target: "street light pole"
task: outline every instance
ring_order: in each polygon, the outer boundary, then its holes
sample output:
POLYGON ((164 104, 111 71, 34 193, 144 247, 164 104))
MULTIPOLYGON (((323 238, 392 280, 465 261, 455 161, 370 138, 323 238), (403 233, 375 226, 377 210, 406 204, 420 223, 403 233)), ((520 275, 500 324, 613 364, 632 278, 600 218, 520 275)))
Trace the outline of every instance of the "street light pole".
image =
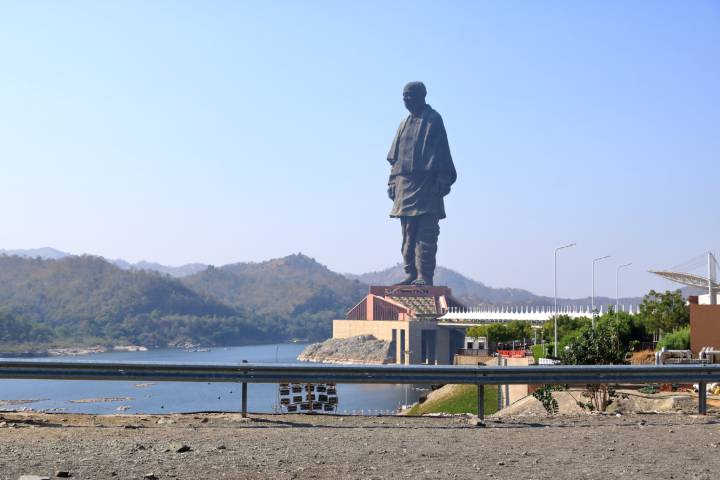
POLYGON ((591 301, 592 323, 592 328, 595 329, 595 323, 596 315, 594 303, 595 291, 595 262, 609 258, 610 258, 610 254, 605 256, 593 259, 592 264, 592 294, 591 301))
POLYGON ((617 318, 617 316, 619 312, 619 298, 620 292, 619 294, 620 282, 620 271, 621 269, 629 266, 633 264, 631 263, 625 263, 627 264, 620 265, 617 267, 616 278, 616 309, 615 314, 617 318))
POLYGON ((556 248, 554 254, 554 348, 553 353, 556 358, 558 356, 557 347, 558 349, 557 326, 557 316, 558 312, 557 305, 557 255, 559 250, 571 247, 576 245, 576 243, 570 243, 556 248))

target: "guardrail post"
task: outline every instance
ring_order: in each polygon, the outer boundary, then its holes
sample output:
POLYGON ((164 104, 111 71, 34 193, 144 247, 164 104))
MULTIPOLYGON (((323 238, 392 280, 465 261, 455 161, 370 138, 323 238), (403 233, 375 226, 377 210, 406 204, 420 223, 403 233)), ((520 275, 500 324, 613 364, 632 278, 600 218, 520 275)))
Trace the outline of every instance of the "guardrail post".
POLYGON ((484 417, 484 402, 485 398, 484 391, 484 384, 478 384, 477 387, 477 426, 485 426, 484 417))
MULTIPOLYGON (((503 390, 502 385, 497 385, 497 410, 499 411, 503 409, 503 390)), ((503 361, 501 356, 498 352, 498 366, 503 366, 503 361)))
MULTIPOLYGON (((248 389, 247 382, 243 382, 242 384, 241 393, 241 406, 242 404, 241 417, 243 418, 247 418, 247 395, 248 389)), ((248 363, 247 360, 242 360, 242 363, 248 363)))
POLYGON ((698 387, 699 401, 698 410, 700 415, 707 415, 707 391, 706 382, 700 381, 698 387))

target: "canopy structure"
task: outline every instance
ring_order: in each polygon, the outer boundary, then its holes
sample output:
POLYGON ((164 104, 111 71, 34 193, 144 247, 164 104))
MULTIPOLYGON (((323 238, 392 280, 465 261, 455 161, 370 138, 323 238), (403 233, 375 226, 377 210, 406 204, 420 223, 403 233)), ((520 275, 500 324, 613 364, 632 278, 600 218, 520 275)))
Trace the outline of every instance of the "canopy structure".
POLYGON ((670 280, 684 285, 703 288, 706 288, 710 286, 714 289, 720 289, 720 284, 716 281, 712 281, 705 277, 700 275, 689 273, 669 271, 670 270, 650 270, 650 272, 670 280))
MULTIPOLYGON (((679 267, 668 270, 650 270, 650 272, 667 279, 687 286, 704 288, 708 289, 710 304, 716 304, 716 294, 720 289, 720 285, 717 281, 717 261, 712 252, 708 252, 701 257, 707 256, 707 276, 686 272, 679 271, 679 267)), ((691 265, 698 266, 695 258, 684 265, 687 267, 691 265)))

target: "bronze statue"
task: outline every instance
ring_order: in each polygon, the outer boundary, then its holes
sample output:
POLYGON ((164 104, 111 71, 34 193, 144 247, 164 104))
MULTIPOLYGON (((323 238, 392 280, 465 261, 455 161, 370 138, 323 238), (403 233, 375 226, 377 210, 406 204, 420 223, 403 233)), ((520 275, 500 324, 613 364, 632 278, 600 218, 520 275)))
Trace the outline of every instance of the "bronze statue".
POLYGON ((443 198, 450 192, 451 185, 456 181, 456 172, 450 152, 447 136, 441 116, 425 102, 426 88, 422 82, 410 82, 403 88, 403 101, 410 114, 399 126, 388 155, 391 171, 388 184, 388 196, 394 201, 390 216, 400 218, 403 236, 402 253, 406 277, 397 285, 432 285, 436 262, 437 242, 439 234, 439 220, 446 217, 443 198))

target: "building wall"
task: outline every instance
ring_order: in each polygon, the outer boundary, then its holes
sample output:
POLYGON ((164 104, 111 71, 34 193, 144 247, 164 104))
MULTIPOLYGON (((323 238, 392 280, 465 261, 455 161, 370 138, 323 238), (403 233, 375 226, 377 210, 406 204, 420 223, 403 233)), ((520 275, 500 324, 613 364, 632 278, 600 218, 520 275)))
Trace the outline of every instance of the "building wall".
POLYGON ((393 340, 393 330, 396 330, 396 363, 420 364, 425 363, 426 358, 422 358, 422 330, 436 331, 436 338, 434 356, 438 364, 448 364, 452 361, 450 349, 450 334, 448 328, 439 328, 436 321, 385 321, 377 320, 373 321, 361 320, 333 320, 333 338, 347 338, 360 335, 372 335, 378 339, 390 342, 393 340), (411 351, 407 359, 401 350, 401 331, 405 331, 405 350, 411 351))
POLYGON ((690 337, 691 349, 694 356, 698 355, 701 348, 708 346, 720 349, 720 305, 706 305, 690 304, 690 337))

